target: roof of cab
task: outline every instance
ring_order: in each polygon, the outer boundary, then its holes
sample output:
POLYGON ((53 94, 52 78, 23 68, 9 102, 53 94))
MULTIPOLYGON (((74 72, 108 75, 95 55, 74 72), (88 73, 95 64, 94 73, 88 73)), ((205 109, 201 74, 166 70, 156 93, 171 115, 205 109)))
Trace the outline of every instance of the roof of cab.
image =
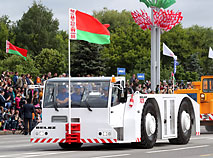
MULTIPOLYGON (((77 82, 77 81, 81 82, 82 81, 109 81, 113 78, 111 77, 71 77, 70 80, 73 81, 77 82)), ((69 79, 68 77, 64 77, 60 78, 56 77, 58 78, 54 78, 48 79, 48 82, 54 82, 58 81, 56 82, 60 81, 58 82, 68 81, 69 79)), ((119 78, 123 78, 125 77, 121 77, 117 78, 119 80, 120 80, 119 78)))

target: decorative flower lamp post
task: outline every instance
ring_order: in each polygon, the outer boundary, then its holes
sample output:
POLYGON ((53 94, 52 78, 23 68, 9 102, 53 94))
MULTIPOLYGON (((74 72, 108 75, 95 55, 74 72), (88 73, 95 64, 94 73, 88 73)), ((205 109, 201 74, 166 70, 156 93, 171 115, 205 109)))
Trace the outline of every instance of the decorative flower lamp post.
POLYGON ((140 2, 143 2, 149 8, 151 8, 151 19, 146 12, 141 10, 141 14, 138 10, 131 12, 131 13, 134 20, 143 30, 150 29, 151 31, 151 90, 155 90, 156 86, 161 84, 160 83, 160 33, 161 29, 165 31, 169 31, 183 19, 182 14, 181 12, 176 12, 176 13, 172 10, 162 10, 167 8, 176 2, 175 0, 140 0, 140 2))

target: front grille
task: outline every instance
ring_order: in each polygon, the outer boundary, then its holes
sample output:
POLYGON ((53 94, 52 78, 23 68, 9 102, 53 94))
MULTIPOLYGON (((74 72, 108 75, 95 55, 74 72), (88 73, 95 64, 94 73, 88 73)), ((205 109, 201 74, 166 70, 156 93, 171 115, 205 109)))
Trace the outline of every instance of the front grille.
POLYGON ((63 122, 63 123, 67 122, 67 116, 52 116, 51 121, 57 123, 59 123, 63 122))

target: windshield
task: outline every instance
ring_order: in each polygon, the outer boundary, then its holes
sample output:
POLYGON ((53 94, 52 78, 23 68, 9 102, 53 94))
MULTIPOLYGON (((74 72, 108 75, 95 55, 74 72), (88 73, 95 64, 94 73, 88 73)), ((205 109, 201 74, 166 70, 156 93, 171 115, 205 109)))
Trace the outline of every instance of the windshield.
MULTIPOLYGON (((97 82, 71 82, 71 106, 74 108, 89 108, 87 107, 96 108, 107 108, 108 102, 109 86, 109 82, 105 81, 99 82, 95 81, 97 82)), ((49 82, 51 81, 47 82, 45 87, 44 102, 43 107, 46 108, 55 108, 57 105, 57 108, 68 108, 69 100, 69 93, 68 82, 49 82)))

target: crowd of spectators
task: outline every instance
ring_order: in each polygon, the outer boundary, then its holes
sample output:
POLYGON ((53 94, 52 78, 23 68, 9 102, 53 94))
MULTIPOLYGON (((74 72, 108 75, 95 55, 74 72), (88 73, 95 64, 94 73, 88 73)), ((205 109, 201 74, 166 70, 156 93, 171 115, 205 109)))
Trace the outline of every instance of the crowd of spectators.
POLYGON ((159 83, 161 84, 156 86, 155 91, 151 90, 151 81, 147 80, 142 82, 137 79, 135 74, 133 74, 130 80, 127 80, 127 84, 126 85, 128 88, 128 93, 132 93, 138 91, 143 94, 173 94, 173 91, 179 89, 192 89, 192 87, 191 82, 188 82, 184 83, 184 81, 176 82, 175 82, 174 86, 172 80, 167 80, 169 81, 163 80, 164 81, 159 83))
MULTIPOLYGON (((18 72, 12 73, 14 72, 3 71, 1 75, 0 82, 0 130, 6 131, 11 130, 11 131, 20 130, 24 132, 24 122, 25 118, 24 117, 26 112, 24 106, 26 104, 32 104, 33 106, 32 119, 32 125, 34 126, 39 122, 41 121, 42 117, 42 113, 41 102, 43 90, 41 88, 35 89, 28 89, 28 85, 43 85, 44 81, 50 78, 54 77, 64 77, 67 75, 64 73, 59 76, 58 76, 56 72, 52 77, 52 75, 50 71, 47 75, 42 75, 41 79, 38 75, 34 80, 33 77, 29 74, 21 74, 20 76, 18 72)), ((30 133, 31 129, 28 132, 30 133)), ((27 134, 26 132, 25 130, 25 134, 27 134)))

